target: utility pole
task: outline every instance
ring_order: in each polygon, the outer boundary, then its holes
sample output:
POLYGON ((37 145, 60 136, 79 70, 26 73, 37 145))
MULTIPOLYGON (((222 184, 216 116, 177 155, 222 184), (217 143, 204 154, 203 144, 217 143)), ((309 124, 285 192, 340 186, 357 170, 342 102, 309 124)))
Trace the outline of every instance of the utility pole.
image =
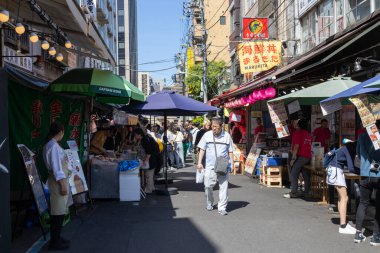
POLYGON ((201 18, 202 32, 203 30, 202 39, 202 45, 203 61, 202 66, 203 72, 201 86, 201 91, 203 87, 203 93, 204 103, 207 103, 208 100, 207 95, 208 92, 207 87, 207 37, 208 37, 205 20, 204 5, 204 0, 199 0, 199 5, 201 18))

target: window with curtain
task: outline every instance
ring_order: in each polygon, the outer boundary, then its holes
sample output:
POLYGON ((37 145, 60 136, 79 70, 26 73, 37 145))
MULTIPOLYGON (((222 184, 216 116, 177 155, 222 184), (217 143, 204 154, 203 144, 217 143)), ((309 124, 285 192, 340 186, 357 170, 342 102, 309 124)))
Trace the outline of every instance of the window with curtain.
POLYGON ((226 16, 220 16, 220 25, 226 25, 226 16))
POLYGON ((343 31, 345 29, 344 16, 344 11, 343 0, 337 0, 336 3, 336 33, 343 31))
POLYGON ((320 4, 318 8, 318 39, 319 43, 325 40, 329 37, 334 34, 334 7, 333 0, 326 0, 320 4))
POLYGON ((312 11, 301 19, 302 33, 302 52, 304 53, 315 47, 316 43, 316 14, 315 10, 313 11, 312 11))

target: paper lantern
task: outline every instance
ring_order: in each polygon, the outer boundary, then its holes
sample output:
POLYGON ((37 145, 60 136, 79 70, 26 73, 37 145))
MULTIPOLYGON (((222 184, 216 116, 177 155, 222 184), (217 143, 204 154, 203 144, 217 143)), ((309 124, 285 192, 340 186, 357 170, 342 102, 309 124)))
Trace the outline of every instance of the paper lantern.
POLYGON ((258 93, 258 91, 256 90, 252 92, 252 99, 257 100, 255 101, 259 100, 258 93))
POLYGON ((250 104, 254 104, 256 101, 257 100, 253 99, 250 97, 248 100, 249 105, 250 104))
POLYGON ((262 89, 258 91, 258 96, 260 99, 261 100, 265 100, 267 97, 264 89, 262 89))
POLYGON ((272 87, 269 87, 265 89, 265 93, 267 98, 274 98, 276 95, 276 89, 272 87))
POLYGON ((242 99, 241 99, 244 105, 248 104, 248 97, 242 97, 242 99))

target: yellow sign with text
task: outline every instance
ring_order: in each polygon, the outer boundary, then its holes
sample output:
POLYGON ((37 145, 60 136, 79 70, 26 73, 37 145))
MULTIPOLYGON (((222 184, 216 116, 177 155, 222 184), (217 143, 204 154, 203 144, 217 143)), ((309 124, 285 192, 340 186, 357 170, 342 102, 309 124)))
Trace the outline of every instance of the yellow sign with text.
POLYGON ((281 63, 282 51, 282 45, 280 41, 271 40, 271 41, 246 42, 238 44, 238 51, 240 66, 241 73, 243 74, 268 70, 281 63))
POLYGON ((187 50, 187 73, 189 73, 190 67, 191 69, 194 65, 195 60, 194 57, 194 51, 192 47, 188 47, 187 50))

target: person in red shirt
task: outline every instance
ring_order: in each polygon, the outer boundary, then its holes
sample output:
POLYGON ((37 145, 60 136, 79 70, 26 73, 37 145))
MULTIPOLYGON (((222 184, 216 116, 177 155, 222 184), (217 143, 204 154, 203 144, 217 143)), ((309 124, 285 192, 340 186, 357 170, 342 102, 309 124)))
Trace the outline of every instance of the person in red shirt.
POLYGON ((313 138, 315 142, 320 142, 322 147, 324 147, 324 151, 325 153, 328 152, 329 148, 329 141, 331 138, 331 133, 329 129, 328 128, 328 122, 326 119, 322 119, 321 122, 321 126, 315 129, 313 134, 313 138))
POLYGON ((306 195, 310 194, 310 176, 307 170, 304 169, 303 166, 309 163, 312 157, 312 138, 310 132, 306 131, 307 125, 306 120, 302 119, 297 120, 296 129, 292 137, 292 152, 291 150, 292 157, 290 163, 290 172, 291 192, 283 196, 286 198, 295 198, 299 196, 297 193, 298 186, 298 182, 299 174, 302 173, 305 183, 305 193, 306 195))
POLYGON ((254 130, 254 134, 255 136, 260 133, 265 131, 263 124, 262 126, 262 122, 261 118, 256 118, 256 121, 257 125, 255 129, 254 130))
POLYGON ((356 140, 358 140, 360 135, 366 132, 366 130, 363 126, 361 121, 360 124, 360 125, 356 132, 356 140))

